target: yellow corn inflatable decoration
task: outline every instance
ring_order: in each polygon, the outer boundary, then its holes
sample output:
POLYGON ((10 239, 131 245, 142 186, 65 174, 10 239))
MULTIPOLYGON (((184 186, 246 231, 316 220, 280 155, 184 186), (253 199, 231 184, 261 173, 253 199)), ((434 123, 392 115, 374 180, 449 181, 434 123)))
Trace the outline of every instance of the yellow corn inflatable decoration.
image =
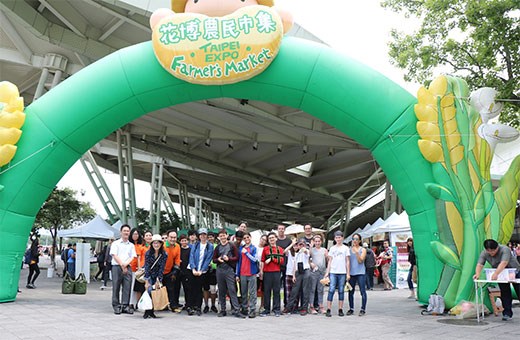
POLYGON ((0 84, 0 166, 3 166, 9 163, 16 153, 17 148, 15 145, 21 137, 22 132, 20 129, 25 120, 25 114, 23 113, 24 105, 23 98, 19 96, 18 88, 13 84, 3 80, 0 84))
POLYGON ((425 183, 427 191, 436 201, 438 240, 430 242, 431 250, 445 266, 436 292, 444 297, 447 305, 453 306, 463 300, 471 300, 475 297, 472 276, 484 239, 492 238, 503 244, 508 241, 513 231, 516 201, 520 184, 520 155, 514 160, 509 170, 503 177, 497 190, 493 192, 490 171, 492 156, 492 150, 488 142, 477 133, 483 122, 482 118, 467 100, 469 93, 467 84, 460 79, 441 75, 433 81, 428 88, 421 88, 418 93, 418 102, 414 109, 418 121, 416 127, 419 136, 418 147, 424 158, 432 164, 433 183, 425 183))

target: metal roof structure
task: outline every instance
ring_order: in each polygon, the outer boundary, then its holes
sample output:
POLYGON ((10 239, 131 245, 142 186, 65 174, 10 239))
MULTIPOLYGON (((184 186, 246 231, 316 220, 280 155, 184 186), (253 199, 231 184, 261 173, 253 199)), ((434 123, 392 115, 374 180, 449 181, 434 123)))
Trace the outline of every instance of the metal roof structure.
MULTIPOLYGON (((340 217, 350 205, 355 206, 387 180, 369 151, 333 127, 302 111, 293 108, 241 98, 218 98, 182 104, 149 113, 120 128, 130 133, 134 153, 133 172, 135 178, 150 182, 152 174, 152 164, 158 156, 165 160, 163 185, 169 187, 174 201, 177 184, 175 178, 185 184, 189 193, 201 197, 212 210, 229 222, 248 221, 252 227, 269 228, 282 221, 309 223, 317 227, 326 225, 332 215, 340 217)), ((168 6, 170 0, 154 1, 86 0, 78 1, 44 0, 0 0, 0 79, 15 83, 28 104, 58 83, 99 59, 121 48, 150 40, 149 17, 154 9, 168 6)), ((118 173, 116 136, 115 131, 91 149, 98 165, 118 173)), ((381 204, 351 220, 351 228, 361 227, 383 215, 381 204)), ((306 39, 320 40, 296 24, 289 34, 306 39)))

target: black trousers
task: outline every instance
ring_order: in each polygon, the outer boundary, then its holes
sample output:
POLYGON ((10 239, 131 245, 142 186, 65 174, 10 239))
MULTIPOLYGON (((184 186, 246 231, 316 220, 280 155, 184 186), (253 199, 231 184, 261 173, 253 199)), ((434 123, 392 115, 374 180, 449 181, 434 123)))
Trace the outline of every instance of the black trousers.
MULTIPOLYGON (((509 283, 498 283, 501 292, 501 296, 502 304, 504 309, 503 312, 503 316, 508 316, 512 317, 513 315, 512 304, 512 296, 511 287, 509 283)), ((513 283, 515 284, 512 284, 518 298, 519 300, 520 298, 520 284, 513 283)), ((520 272, 518 272, 516 276, 520 279, 520 272)))
POLYGON ((105 263, 105 265, 102 276, 102 280, 104 281, 104 286, 107 286, 110 276, 110 274, 112 267, 111 263, 105 263))
POLYGON ((280 283, 283 288, 284 294, 283 300, 284 308, 286 308, 288 303, 289 298, 287 290, 286 281, 286 276, 285 269, 284 267, 282 271, 281 269, 281 281, 280 283))
POLYGON ((173 307, 172 302, 174 299, 174 286, 175 280, 171 279, 174 277, 170 274, 172 273, 167 274, 163 275, 162 283, 167 289, 168 299, 170 303, 170 307, 173 307))
POLYGON ((34 263, 29 265, 29 274, 27 280, 27 284, 31 284, 30 283, 34 284, 40 273, 40 269, 39 268, 38 263, 34 263))
POLYGON ((180 306, 179 299, 180 301, 180 290, 182 285, 182 287, 184 292, 185 300, 187 303, 188 294, 188 290, 190 289, 188 281, 188 272, 184 273, 180 273, 174 283, 174 290, 173 301, 169 302, 172 307, 176 307, 180 306))
POLYGON ((99 279, 98 278, 99 275, 103 275, 105 266, 106 265, 102 262, 98 262, 98 270, 94 277, 95 279, 99 279))
POLYGON ((273 305, 272 312, 280 312, 280 272, 264 272, 263 276, 264 294, 264 308, 266 312, 271 312, 271 296, 273 296, 273 305))
POLYGON ((368 289, 372 289, 374 286, 374 271, 375 267, 371 267, 373 268, 366 268, 366 288, 368 289))
POLYGON ((187 285, 183 287, 189 286, 188 292, 185 289, 186 302, 186 306, 196 310, 198 310, 201 308, 203 299, 202 284, 202 276, 195 276, 191 271, 187 271, 187 285))

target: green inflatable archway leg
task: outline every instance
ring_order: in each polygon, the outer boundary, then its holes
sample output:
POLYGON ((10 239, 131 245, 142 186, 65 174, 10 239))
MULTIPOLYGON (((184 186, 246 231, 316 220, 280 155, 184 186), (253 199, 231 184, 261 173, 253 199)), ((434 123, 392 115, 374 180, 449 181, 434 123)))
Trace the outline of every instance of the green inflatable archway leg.
POLYGON ((430 180, 431 172, 416 171, 430 166, 423 158, 416 157, 418 152, 415 138, 399 141, 389 135, 415 135, 411 128, 415 126, 416 120, 409 110, 417 100, 402 88, 373 70, 324 46, 294 38, 285 38, 278 56, 265 72, 247 81, 226 86, 205 86, 189 84, 170 76, 156 61, 149 42, 123 49, 82 70, 59 85, 27 108, 27 118, 13 163, 29 158, 1 176, 0 183, 6 187, 0 194, 0 272, 4 274, 0 278, 0 301, 14 301, 21 260, 29 231, 39 208, 57 182, 80 155, 117 128, 151 111, 191 101, 221 97, 249 98, 298 108, 330 124, 373 151, 375 157, 395 187, 412 220, 412 230, 420 230, 421 240, 419 245, 419 267, 430 268, 431 276, 421 271, 421 278, 432 280, 419 298, 424 302, 439 278, 437 259, 426 253, 427 245, 437 230, 435 220, 430 218, 434 207, 433 201, 422 197, 425 183, 430 180))

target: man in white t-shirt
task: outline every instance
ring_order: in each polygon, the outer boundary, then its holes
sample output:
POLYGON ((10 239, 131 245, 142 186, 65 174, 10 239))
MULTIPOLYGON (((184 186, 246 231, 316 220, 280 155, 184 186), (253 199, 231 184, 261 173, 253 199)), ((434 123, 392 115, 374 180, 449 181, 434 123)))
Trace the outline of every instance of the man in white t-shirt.
POLYGON ((328 264, 324 278, 329 277, 330 281, 327 303, 326 317, 331 317, 331 309, 334 293, 337 287, 338 290, 339 306, 338 316, 344 316, 343 308, 344 300, 344 289, 346 280, 350 280, 350 252, 348 247, 343 244, 344 237, 342 231, 336 231, 334 234, 335 245, 331 247, 328 253, 328 264))
POLYGON ((119 314, 124 313, 129 314, 133 314, 133 309, 129 306, 132 278, 132 271, 130 266, 129 266, 133 258, 137 257, 134 244, 128 241, 131 229, 129 225, 125 224, 120 227, 121 238, 113 242, 110 249, 110 254, 112 257, 112 278, 113 282, 112 293, 112 304, 115 314, 119 314), (122 287, 122 293, 120 299, 120 293, 122 287))

